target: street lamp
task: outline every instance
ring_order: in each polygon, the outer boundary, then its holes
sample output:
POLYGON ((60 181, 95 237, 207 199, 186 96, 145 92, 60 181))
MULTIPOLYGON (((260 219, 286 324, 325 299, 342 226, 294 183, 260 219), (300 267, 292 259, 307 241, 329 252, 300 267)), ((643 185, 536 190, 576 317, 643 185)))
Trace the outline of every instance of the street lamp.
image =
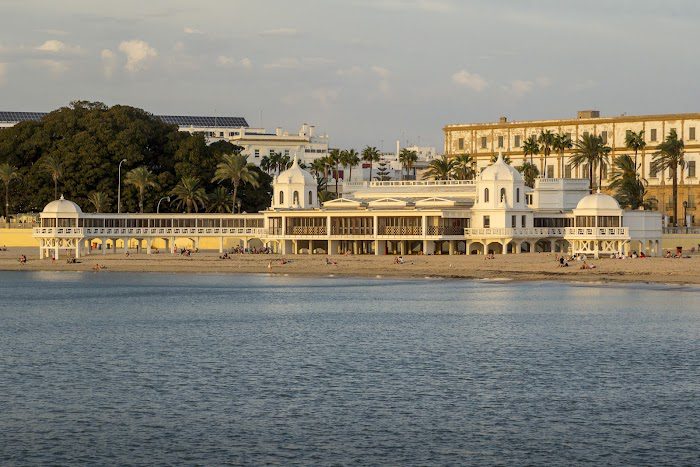
POLYGON ((684 212, 684 225, 686 228, 687 230, 688 226, 688 220, 687 215, 688 201, 686 200, 687 201, 683 201, 682 206, 683 204, 684 212))
POLYGON ((172 199, 168 196, 160 198, 160 199, 157 205, 157 209, 156 213, 158 214, 159 213, 159 209, 160 205, 163 200, 167 200, 168 204, 171 200, 172 199))
POLYGON ((121 167, 122 163, 127 162, 127 161, 126 157, 119 162, 118 171, 118 208, 117 213, 120 213, 121 199, 120 197, 121 193, 121 167))

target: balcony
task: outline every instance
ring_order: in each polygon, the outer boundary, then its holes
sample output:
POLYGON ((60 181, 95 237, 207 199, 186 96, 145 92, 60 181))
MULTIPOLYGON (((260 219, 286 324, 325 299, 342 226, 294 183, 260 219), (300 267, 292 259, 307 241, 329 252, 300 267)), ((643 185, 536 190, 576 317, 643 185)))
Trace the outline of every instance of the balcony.
POLYGON ((555 237, 564 238, 566 227, 534 227, 532 228, 468 228, 464 229, 464 235, 468 238, 542 238, 555 237))
POLYGON ((378 235, 389 236, 422 236, 422 227, 418 226, 380 226, 379 229, 378 235))
POLYGON ((567 227, 565 237, 568 238, 580 240, 595 239, 618 239, 622 238, 625 239, 629 238, 629 227, 567 227))
POLYGON ((50 237, 73 238, 82 238, 84 233, 84 229, 76 227, 37 227, 33 229, 33 237, 50 237))

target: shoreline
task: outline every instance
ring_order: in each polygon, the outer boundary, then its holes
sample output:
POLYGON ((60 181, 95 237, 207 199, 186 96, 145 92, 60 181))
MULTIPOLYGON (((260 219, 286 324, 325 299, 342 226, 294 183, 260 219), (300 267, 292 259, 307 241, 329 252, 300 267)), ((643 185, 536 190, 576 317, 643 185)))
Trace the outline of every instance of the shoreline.
POLYGON ((571 262, 568 268, 559 267, 555 253, 545 253, 510 255, 498 255, 489 261, 483 256, 421 256, 404 256, 405 264, 394 264, 394 256, 358 256, 294 255, 285 256, 287 264, 281 264, 282 255, 257 255, 251 254, 233 255, 228 259, 220 260, 217 252, 200 252, 191 257, 176 256, 162 253, 157 255, 131 254, 128 258, 122 253, 94 254, 79 259, 80 263, 68 264, 64 258, 57 261, 39 260, 35 248, 10 248, 5 252, 0 252, 0 271, 58 271, 93 272, 96 264, 106 266, 103 272, 127 272, 239 274, 268 274, 304 277, 348 277, 390 279, 424 279, 428 278, 457 280, 534 282, 543 281, 593 283, 632 283, 670 285, 700 285, 700 256, 680 259, 652 258, 619 260, 613 259, 589 260, 597 269, 580 270, 581 262, 571 262), (27 255, 28 262, 22 266, 17 260, 20 254, 27 255), (325 264, 326 258, 330 258, 338 264, 325 264))

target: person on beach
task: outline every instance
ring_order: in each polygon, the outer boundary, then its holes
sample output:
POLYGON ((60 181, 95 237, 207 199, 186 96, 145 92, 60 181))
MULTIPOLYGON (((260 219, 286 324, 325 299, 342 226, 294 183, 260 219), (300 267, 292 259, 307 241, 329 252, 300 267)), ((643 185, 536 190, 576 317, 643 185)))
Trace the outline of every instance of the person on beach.
POLYGON ((18 260, 20 264, 25 264, 27 263, 27 259, 25 255, 23 254, 21 255, 20 255, 18 260))
POLYGON ((337 265, 337 262, 333 260, 329 259, 331 258, 326 257, 325 260, 325 264, 328 265, 337 265))

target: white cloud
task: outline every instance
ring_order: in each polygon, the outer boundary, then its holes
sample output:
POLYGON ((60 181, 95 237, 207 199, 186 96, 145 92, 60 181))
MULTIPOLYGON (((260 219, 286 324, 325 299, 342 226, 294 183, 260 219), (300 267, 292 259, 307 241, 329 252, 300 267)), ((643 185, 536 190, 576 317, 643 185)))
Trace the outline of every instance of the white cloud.
POLYGON ((3 62, 0 62, 0 86, 1 86, 6 83, 7 71, 7 63, 3 62))
POLYGON ((46 68, 52 77, 57 77, 68 71, 69 67, 66 63, 61 61, 48 59, 38 60, 39 65, 46 68))
POLYGON ((252 61, 247 57, 237 60, 231 57, 221 55, 218 56, 216 61, 217 65, 222 68, 234 68, 239 67, 248 70, 252 68, 252 61))
POLYGON ((367 6, 378 9, 387 10, 398 11, 415 10, 440 13, 452 10, 452 5, 450 2, 443 0, 371 0, 370 2, 366 2, 367 6))
POLYGON ((127 41, 122 41, 119 45, 119 50, 126 55, 127 61, 125 67, 126 70, 133 73, 143 69, 147 66, 149 61, 153 60, 158 55, 156 49, 152 48, 149 44, 141 40, 131 40, 127 41))
POLYGON ((548 77, 544 76, 541 76, 535 79, 535 83, 540 87, 548 87, 552 84, 552 80, 548 77))
POLYGON ((505 87, 506 91, 507 91, 513 94, 517 97, 521 97, 532 92, 534 88, 534 82, 527 80, 512 80, 509 85, 505 87))
POLYGON ((485 79, 483 79, 479 74, 471 73, 465 70, 460 70, 452 75, 452 81, 456 84, 462 86, 467 87, 477 92, 483 91, 488 85, 485 79))
POLYGON ((116 68, 116 56, 112 50, 107 49, 103 49, 100 54, 102 61, 102 67, 103 73, 105 77, 110 78, 113 74, 116 68))
POLYGON ((78 53, 81 51, 80 47, 74 46, 70 46, 61 41, 55 39, 51 39, 46 41, 42 44, 36 47, 35 46, 35 50, 52 54, 71 53, 78 53))
POLYGON ((336 101, 339 95, 339 91, 337 89, 325 88, 317 88, 312 91, 311 94, 312 99, 318 101, 322 106, 326 107, 336 101))
POLYGON ((183 32, 186 34, 204 34, 204 32, 198 29, 192 28, 187 26, 183 28, 183 32))
POLYGON ((352 67, 341 69, 336 70, 336 75, 341 76, 356 76, 361 75, 364 73, 364 69, 362 67, 356 66, 352 66, 352 67))
POLYGON ((37 31, 44 33, 55 36, 58 35, 62 36, 70 34, 67 31, 59 29, 41 29, 37 31))
POLYGON ((266 30, 260 32, 260 35, 265 36, 295 36, 299 35, 298 29, 293 28, 278 28, 274 29, 270 29, 266 30))
POLYGON ((327 65, 333 63, 332 60, 321 57, 304 57, 300 58, 292 57, 285 57, 264 65, 264 69, 298 69, 304 66, 312 66, 327 65))

